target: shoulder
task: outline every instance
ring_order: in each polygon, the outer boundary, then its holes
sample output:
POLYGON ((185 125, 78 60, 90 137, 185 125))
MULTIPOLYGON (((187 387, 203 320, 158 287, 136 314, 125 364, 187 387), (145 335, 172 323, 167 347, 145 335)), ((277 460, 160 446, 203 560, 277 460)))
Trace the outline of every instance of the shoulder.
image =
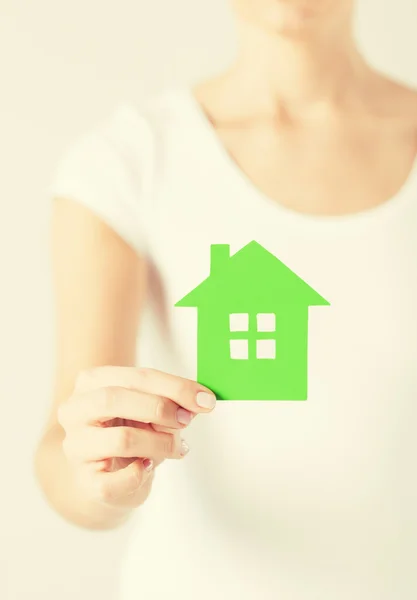
POLYGON ((113 189, 117 186, 126 188, 130 184, 142 186, 150 171, 157 130, 160 134, 169 129, 169 124, 173 119, 175 95, 169 89, 144 96, 140 99, 119 101, 109 110, 83 128, 69 140, 58 157, 53 176, 52 186, 60 191, 71 190, 83 182, 91 188, 103 187, 103 182, 111 182, 113 189))
POLYGON ((78 171, 82 169, 91 173, 106 173, 125 170, 136 173, 144 173, 157 147, 164 147, 165 141, 172 138, 171 131, 181 119, 180 89, 168 89, 144 95, 140 98, 133 98, 121 100, 98 118, 90 122, 71 138, 64 148, 58 162, 59 173, 73 169, 78 171))
POLYGON ((94 148, 96 158, 98 153, 112 155, 115 160, 122 161, 127 165, 142 168, 154 153, 165 147, 170 140, 178 138, 178 133, 184 125, 184 118, 188 118, 186 113, 183 88, 166 88, 156 92, 145 94, 139 98, 125 98, 118 102, 99 119, 89 125, 75 138, 70 146, 77 150, 83 147, 94 148))
POLYGON ((146 95, 139 99, 127 99, 116 106, 113 111, 108 120, 108 129, 117 132, 122 132, 126 135, 132 137, 137 132, 147 130, 161 131, 175 125, 184 113, 184 105, 183 101, 186 89, 181 87, 167 88, 146 95))
POLYGON ((388 117, 401 119, 417 126, 417 88, 400 81, 394 78, 379 74, 378 77, 378 89, 381 108, 388 117))
POLYGON ((148 233, 146 224, 151 201, 155 169, 155 148, 160 155, 160 147, 165 148, 166 144, 155 144, 158 135, 165 140, 169 138, 170 123, 175 121, 174 94, 165 91, 134 101, 124 101, 114 105, 112 109, 79 132, 70 141, 61 152, 53 169, 47 192, 50 197, 71 198, 86 206, 97 215, 131 245, 139 250, 143 250, 148 233))
POLYGON ((417 157, 417 89, 412 86, 393 78, 377 72, 375 91, 375 100, 377 117, 381 122, 391 124, 397 129, 398 128, 402 130, 406 136, 411 136, 415 138, 416 159, 417 157))

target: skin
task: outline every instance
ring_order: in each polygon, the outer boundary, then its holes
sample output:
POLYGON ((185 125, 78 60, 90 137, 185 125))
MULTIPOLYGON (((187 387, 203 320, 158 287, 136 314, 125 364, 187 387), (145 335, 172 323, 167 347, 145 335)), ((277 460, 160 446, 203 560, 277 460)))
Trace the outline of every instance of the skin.
POLYGON ((194 87, 194 94, 209 118, 219 139, 237 165, 250 181, 270 199, 298 212, 319 215, 340 215, 367 210, 392 198, 400 189, 410 173, 417 152, 417 92, 386 77, 369 66, 355 45, 352 29, 354 6, 353 0, 290 0, 283 2, 274 0, 233 0, 239 45, 238 59, 227 71, 194 87))
POLYGON ((82 527, 93 529, 111 529, 125 521, 132 509, 142 504, 150 492, 155 468, 166 458, 181 459, 188 449, 181 446, 181 434, 189 417, 212 410, 198 405, 196 400, 215 400, 211 393, 208 399, 206 389, 194 382, 148 369, 134 368, 136 339, 146 287, 146 264, 123 240, 83 206, 65 198, 56 198, 53 205, 51 247, 57 327, 56 366, 52 408, 34 459, 37 477, 51 506, 67 520, 82 527))
MULTIPOLYGON (((367 210, 390 199, 401 189, 417 156, 417 93, 369 67, 355 46, 352 33, 353 4, 352 0, 233 0, 239 43, 238 59, 227 71, 194 87, 193 93, 212 124, 220 142, 250 181, 272 200, 300 213, 341 215, 367 210)), ((67 520, 90 529, 110 529, 123 523, 149 496, 156 468, 165 459, 183 459, 188 449, 180 442, 191 418, 203 418, 215 408, 215 396, 195 382, 152 370, 136 368, 136 341, 147 283, 146 263, 119 236, 82 205, 67 198, 56 198, 53 204, 51 245, 57 328, 56 359, 53 398, 50 413, 36 453, 35 464, 37 478, 51 506, 67 520), (198 405, 197 398, 205 400, 205 406, 198 405)))

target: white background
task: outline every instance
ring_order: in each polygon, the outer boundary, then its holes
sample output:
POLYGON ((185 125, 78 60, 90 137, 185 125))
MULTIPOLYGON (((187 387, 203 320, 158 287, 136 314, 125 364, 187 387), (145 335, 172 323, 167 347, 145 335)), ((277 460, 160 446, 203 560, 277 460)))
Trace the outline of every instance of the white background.
MULTIPOLYGON (((32 455, 50 398, 53 359, 48 247, 49 200, 45 191, 57 161, 67 145, 74 137, 110 111, 117 102, 139 99, 144 93, 174 83, 203 78, 220 69, 234 56, 234 34, 226 0, 121 0, 115 1, 83 0, 60 1, 46 0, 0 0, 0 209, 0 395, 1 403, 0 436, 1 467, 0 476, 0 597, 6 600, 67 600, 90 598, 105 600, 114 599, 121 548, 129 529, 108 533, 84 532, 68 525, 47 508, 35 484, 32 472, 32 455)), ((413 0, 360 0, 358 29, 360 42, 368 55, 379 67, 417 86, 417 3, 413 0)))

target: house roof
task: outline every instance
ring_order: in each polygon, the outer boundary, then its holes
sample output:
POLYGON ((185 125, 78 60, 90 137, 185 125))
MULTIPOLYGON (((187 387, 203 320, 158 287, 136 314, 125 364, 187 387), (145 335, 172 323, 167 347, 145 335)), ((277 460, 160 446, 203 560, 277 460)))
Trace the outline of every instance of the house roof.
MULTIPOLYGON (((270 299, 272 305, 286 304, 307 306, 312 305, 330 305, 327 301, 275 256, 255 241, 251 241, 232 256, 227 255, 224 259, 211 266, 211 274, 196 287, 178 302, 174 306, 193 307, 209 304, 226 302, 242 304, 242 297, 249 303, 258 303, 270 299)), ((226 245, 212 245, 212 262, 217 249, 228 249, 226 245)))

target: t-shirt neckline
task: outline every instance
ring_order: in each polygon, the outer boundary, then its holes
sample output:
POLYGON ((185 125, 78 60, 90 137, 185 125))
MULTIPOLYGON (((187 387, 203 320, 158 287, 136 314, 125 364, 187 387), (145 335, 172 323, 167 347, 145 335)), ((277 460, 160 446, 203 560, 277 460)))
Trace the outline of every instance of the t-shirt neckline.
POLYGON ((209 156, 217 171, 222 174, 222 182, 228 181, 227 186, 228 191, 235 189, 240 202, 245 201, 255 207, 261 205, 268 208, 276 218, 285 219, 288 225, 303 226, 313 229, 328 230, 333 232, 356 226, 368 226, 379 223, 393 216, 397 210, 405 209, 410 201, 417 202, 417 155, 415 158, 408 175, 400 189, 390 198, 376 206, 354 213, 338 215, 319 215, 300 212, 279 203, 260 190, 241 169, 229 154, 219 138, 212 124, 194 94, 191 86, 182 86, 171 90, 187 112, 187 117, 193 118, 194 124, 192 128, 194 136, 198 136, 205 147, 205 156, 209 156))

